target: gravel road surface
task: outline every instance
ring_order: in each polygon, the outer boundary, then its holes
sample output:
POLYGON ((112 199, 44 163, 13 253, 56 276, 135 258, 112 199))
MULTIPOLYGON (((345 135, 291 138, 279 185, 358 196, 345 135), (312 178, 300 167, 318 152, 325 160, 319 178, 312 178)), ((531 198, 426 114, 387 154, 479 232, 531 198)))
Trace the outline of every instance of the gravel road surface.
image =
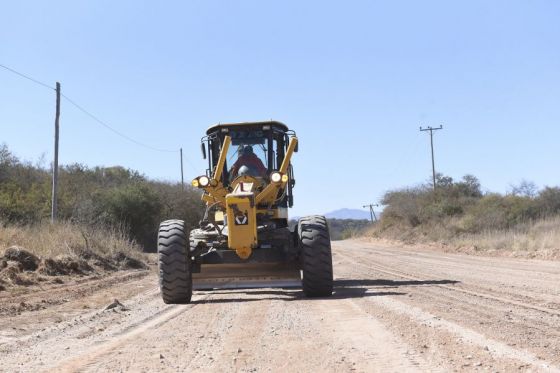
POLYGON ((328 299, 305 299, 298 289, 272 289, 196 292, 190 305, 164 305, 159 296, 156 271, 129 271, 98 278, 85 278, 72 282, 19 293, 0 292, 0 372, 159 371, 318 372, 361 372, 468 371, 497 372, 528 371, 560 371, 560 262, 478 257, 399 248, 358 241, 333 242, 335 274, 335 295, 328 299))

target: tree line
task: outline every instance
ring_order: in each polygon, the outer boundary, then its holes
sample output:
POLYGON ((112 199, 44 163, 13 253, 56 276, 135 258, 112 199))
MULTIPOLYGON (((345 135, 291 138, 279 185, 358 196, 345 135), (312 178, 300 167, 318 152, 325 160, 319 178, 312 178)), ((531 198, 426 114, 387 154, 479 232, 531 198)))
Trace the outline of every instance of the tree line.
POLYGON ((383 197, 381 202, 386 206, 377 230, 384 231, 404 229, 414 229, 418 231, 428 227, 446 229, 450 234, 471 233, 478 233, 491 230, 505 230, 542 219, 560 215, 560 188, 549 186, 539 189, 531 182, 523 181, 519 184, 511 186, 510 191, 505 194, 483 192, 479 181, 474 175, 466 175, 461 180, 455 181, 451 177, 439 174, 436 180, 436 190, 434 191, 431 184, 424 184, 417 186, 389 191, 383 197))
MULTIPOLYGON (((171 218, 184 219, 191 228, 195 227, 202 218, 203 208, 199 192, 188 185, 183 192, 180 183, 151 180, 138 172, 118 166, 112 167, 90 167, 76 163, 60 167, 59 178, 58 215, 59 219, 80 224, 122 228, 149 252, 155 249, 156 233, 160 221, 171 218)), ((51 170, 17 159, 5 144, 0 146, 0 223, 25 225, 38 224, 50 218, 51 204, 51 170)))

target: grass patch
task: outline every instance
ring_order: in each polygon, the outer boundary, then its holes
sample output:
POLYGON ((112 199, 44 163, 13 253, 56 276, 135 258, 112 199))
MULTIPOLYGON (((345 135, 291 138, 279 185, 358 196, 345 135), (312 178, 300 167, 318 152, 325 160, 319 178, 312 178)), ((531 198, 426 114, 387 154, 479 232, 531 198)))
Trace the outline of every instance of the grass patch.
POLYGON ((467 234, 452 238, 449 242, 453 245, 459 247, 471 248, 476 251, 510 251, 513 255, 517 255, 537 258, 550 259, 560 259, 560 217, 549 218, 534 222, 522 224, 512 229, 502 230, 487 231, 475 234, 467 234))

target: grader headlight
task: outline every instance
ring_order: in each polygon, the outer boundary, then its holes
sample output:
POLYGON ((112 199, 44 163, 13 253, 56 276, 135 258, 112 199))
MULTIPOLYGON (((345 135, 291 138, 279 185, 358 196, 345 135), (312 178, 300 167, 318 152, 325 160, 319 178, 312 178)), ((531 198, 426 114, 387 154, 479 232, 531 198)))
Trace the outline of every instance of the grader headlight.
POLYGON ((282 181, 283 176, 280 172, 274 171, 276 172, 271 173, 270 178, 270 180, 274 183, 278 183, 282 181))
POLYGON ((203 188, 207 187, 210 183, 210 179, 206 176, 204 176, 204 175, 194 179, 191 183, 193 187, 198 188, 203 188))
POLYGON ((198 180, 200 187, 204 187, 203 188, 208 186, 210 182, 210 179, 206 176, 200 176, 198 179, 198 180))

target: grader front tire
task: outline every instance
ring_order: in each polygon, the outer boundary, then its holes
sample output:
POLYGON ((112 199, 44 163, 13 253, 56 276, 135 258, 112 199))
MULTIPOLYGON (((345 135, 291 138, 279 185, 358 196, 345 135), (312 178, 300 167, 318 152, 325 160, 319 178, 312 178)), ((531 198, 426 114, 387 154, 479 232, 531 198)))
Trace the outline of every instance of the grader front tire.
POLYGON ((326 219, 321 216, 311 216, 300 219, 298 226, 298 230, 300 245, 302 263, 303 277, 302 283, 304 292, 307 297, 327 297, 332 295, 333 289, 333 275, 331 245, 330 236, 326 219))
POLYGON ((192 292, 192 283, 191 260, 189 252, 189 241, 184 229, 184 221, 180 220, 169 220, 160 224, 158 235, 158 256, 159 278, 160 289, 164 303, 169 304, 185 304, 191 302, 192 292))

